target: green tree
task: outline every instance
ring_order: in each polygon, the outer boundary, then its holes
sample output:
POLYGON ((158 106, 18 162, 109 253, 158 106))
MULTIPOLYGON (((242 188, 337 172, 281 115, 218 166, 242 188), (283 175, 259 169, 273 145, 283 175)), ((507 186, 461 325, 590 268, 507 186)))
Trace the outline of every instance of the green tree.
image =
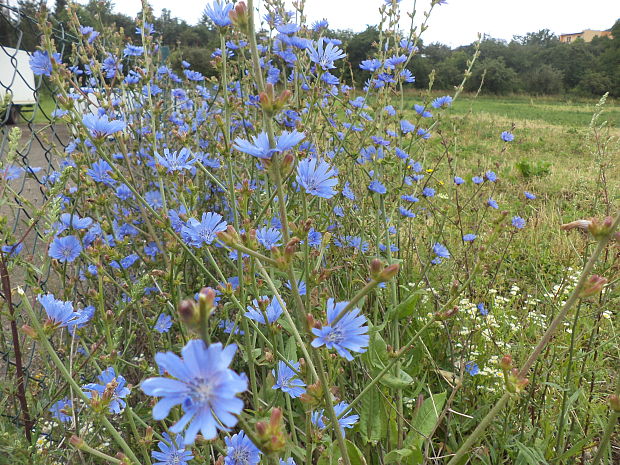
POLYGON ((468 83, 468 90, 474 91, 482 85, 483 92, 497 94, 505 94, 518 91, 520 87, 520 82, 518 74, 511 68, 507 66, 502 56, 499 57, 483 59, 475 68, 472 76, 468 83), (484 83, 481 79, 484 74, 484 83))
POLYGON ((563 72, 549 65, 544 63, 536 67, 530 72, 525 74, 523 78, 525 90, 530 93, 535 95, 544 94, 558 94, 562 93, 564 89, 563 84, 563 72))
MULTIPOLYGON (((379 40, 379 30, 374 26, 368 26, 366 30, 360 33, 353 35, 346 41, 344 45, 356 85, 361 85, 369 78, 370 73, 359 68, 362 61, 365 60, 373 53, 379 40)), ((344 78, 347 79, 346 72, 344 78)))

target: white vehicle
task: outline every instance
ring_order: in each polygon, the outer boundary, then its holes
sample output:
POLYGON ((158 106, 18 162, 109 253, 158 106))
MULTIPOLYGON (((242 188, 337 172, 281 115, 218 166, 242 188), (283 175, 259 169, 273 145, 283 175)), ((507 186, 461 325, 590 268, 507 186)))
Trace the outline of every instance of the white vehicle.
POLYGON ((4 114, 0 114, 0 124, 6 117, 6 122, 9 124, 17 122, 21 110, 25 108, 31 108, 37 103, 35 77, 30 67, 30 52, 15 49, 10 47, 0 46, 0 102, 0 106, 4 107, 5 98, 11 102, 7 107, 8 119, 4 114))

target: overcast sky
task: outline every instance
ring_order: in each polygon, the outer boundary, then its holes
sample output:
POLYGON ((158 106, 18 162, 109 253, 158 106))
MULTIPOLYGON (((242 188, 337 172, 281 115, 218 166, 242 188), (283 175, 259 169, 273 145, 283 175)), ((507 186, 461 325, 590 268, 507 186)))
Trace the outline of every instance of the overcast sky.
MULTIPOLYGON (((448 0, 448 4, 435 7, 429 21, 429 28, 422 37, 426 43, 440 42, 453 46, 468 44, 476 40, 478 33, 486 33, 493 37, 509 40, 514 36, 547 28, 556 34, 578 32, 584 29, 609 29, 620 16, 620 0, 448 0)), ((377 24, 379 16, 378 10, 384 0, 306 0, 306 14, 310 22, 324 18, 328 20, 332 28, 360 31, 370 24, 377 24)), ((193 24, 199 20, 207 2, 196 0, 150 0, 157 16, 163 7, 170 9, 173 15, 193 24)), ((114 0, 116 10, 132 16, 140 10, 140 0, 114 0)), ((407 18, 405 12, 411 11, 415 0, 401 0, 401 17, 407 18)), ((422 20, 422 12, 428 9, 431 0, 418 0, 418 19, 422 20)), ((255 4, 260 5, 263 1, 257 0, 255 4)), ((287 0, 286 4, 291 5, 292 1, 287 0)))

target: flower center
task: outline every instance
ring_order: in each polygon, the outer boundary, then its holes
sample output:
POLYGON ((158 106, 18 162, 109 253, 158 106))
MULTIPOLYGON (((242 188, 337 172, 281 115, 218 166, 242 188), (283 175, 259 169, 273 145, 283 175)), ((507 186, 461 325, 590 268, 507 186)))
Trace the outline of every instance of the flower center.
POLYGON ((238 465, 248 465, 249 463, 249 452, 247 448, 245 447, 238 447, 233 453, 233 459, 235 464, 238 465))
POLYGON ((171 453, 171 454, 167 460, 166 465, 177 465, 181 463, 181 457, 179 453, 181 451, 176 451, 171 453))
POLYGON ((210 403, 212 395, 213 388, 212 384, 201 380, 200 384, 195 385, 191 396, 193 403, 200 404, 205 404, 210 403))
POLYGON ((337 328, 333 328, 332 330, 325 338, 327 342, 336 343, 338 343, 342 341, 343 337, 342 331, 341 330, 337 328))

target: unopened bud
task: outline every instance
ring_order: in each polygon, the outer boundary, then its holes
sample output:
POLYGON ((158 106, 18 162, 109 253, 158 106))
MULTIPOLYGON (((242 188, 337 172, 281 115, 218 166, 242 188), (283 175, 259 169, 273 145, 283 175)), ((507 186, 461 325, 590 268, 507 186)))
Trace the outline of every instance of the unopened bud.
POLYGON ((211 287, 201 289, 198 299, 199 307, 199 311, 201 318, 203 317, 207 318, 210 314, 213 308, 216 295, 215 291, 211 287))
POLYGON ((249 26, 249 17, 247 5, 242 1, 236 4, 233 10, 229 12, 229 17, 234 25, 242 32, 247 33, 249 26))
POLYGON ((504 355, 500 361, 499 365, 501 369, 507 371, 511 369, 512 369, 512 359, 511 355, 504 355))
POLYGON ((317 323, 312 314, 308 313, 306 316, 306 320, 307 326, 309 329, 315 328, 317 323))
POLYGON ((520 378, 519 377, 516 383, 517 392, 522 392, 529 383, 529 379, 524 377, 520 378))
POLYGON ((517 368, 513 368, 510 372, 504 371, 506 390, 511 393, 517 394, 523 391, 525 387, 529 382, 529 379, 524 377, 519 376, 519 371, 517 368))
POLYGON ((270 426, 274 427, 280 424, 282 420, 282 411, 281 409, 276 407, 277 408, 273 408, 270 417, 270 426))
POLYGON ((72 435, 69 441, 70 444, 74 447, 78 449, 82 449, 85 445, 86 444, 84 440, 76 435, 72 435))
POLYGON ((601 221, 597 219, 592 219, 590 224, 588 228, 589 232, 597 239, 603 238, 607 236, 611 233, 611 229, 613 224, 613 219, 608 216, 601 221))
POLYGON ((287 175, 291 168, 292 168, 295 158, 293 154, 289 152, 285 154, 281 161, 281 168, 284 175, 287 175))
POLYGON ((392 279, 399 272, 400 266, 399 264, 391 264, 384 268, 382 272, 379 275, 379 281, 382 282, 386 282, 392 279))
POLYGON ((255 426, 256 431, 259 436, 261 436, 265 435, 267 431, 267 427, 266 423, 262 422, 257 422, 255 426))
POLYGON ((278 97, 276 101, 276 105, 275 105, 277 110, 284 108, 284 107, 288 101, 292 94, 290 90, 283 90, 278 97))
POLYGON ((455 279, 452 282, 450 290, 450 295, 455 296, 458 294, 459 286, 459 281, 455 279))
POLYGON ((592 275, 587 279, 579 293, 579 297, 582 298, 588 297, 600 293, 605 285, 608 281, 607 279, 598 275, 592 275))
POLYGON ((383 270, 384 266, 381 260, 377 258, 376 258, 371 261, 370 266, 370 275, 372 279, 377 280, 378 280, 379 276, 379 275, 383 270))
POLYGON ((298 247, 297 247, 300 243, 301 242, 299 238, 295 237, 294 237, 289 240, 290 241, 286 244, 284 254, 285 255, 285 259, 290 260, 293 256, 296 251, 297 251, 298 247))
POLYGON ((232 225, 228 225, 227 229, 224 231, 217 232, 217 236, 220 241, 228 245, 231 245, 240 242, 240 238, 234 227, 232 225))
POLYGON ((197 324, 198 320, 198 312, 196 311, 195 304, 192 300, 183 300, 179 305, 177 310, 182 320, 186 325, 191 326, 197 324))
POLYGON ((21 328, 21 329, 25 334, 34 339, 36 339, 37 338, 37 334, 35 330, 31 327, 28 325, 24 324, 21 328))
POLYGON ((272 83, 266 83, 265 86, 265 90, 259 94, 259 98, 260 104, 263 110, 266 115, 272 115, 275 111, 274 105, 275 103, 275 98, 274 87, 272 83))
POLYGON ((440 321, 444 321, 450 318, 455 315, 458 311, 458 306, 454 306, 452 309, 439 312, 436 312, 434 316, 435 316, 435 319, 440 321))
POLYGON ((132 463, 130 459, 124 454, 120 452, 119 451, 116 455, 116 459, 117 457, 120 461, 120 464, 118 465, 131 465, 132 463))

